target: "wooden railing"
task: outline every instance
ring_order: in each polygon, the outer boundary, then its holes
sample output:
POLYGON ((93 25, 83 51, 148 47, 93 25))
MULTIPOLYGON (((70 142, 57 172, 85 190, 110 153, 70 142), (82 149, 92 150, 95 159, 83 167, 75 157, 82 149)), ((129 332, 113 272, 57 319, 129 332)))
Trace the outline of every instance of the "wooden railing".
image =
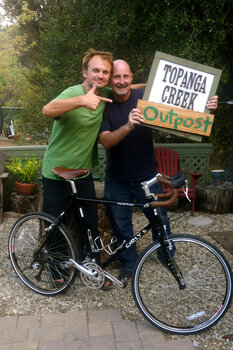
MULTIPOLYGON (((205 174, 201 177, 200 182, 208 182, 209 172, 209 161, 210 157, 214 152, 214 145, 207 143, 177 143, 175 144, 155 144, 154 147, 168 147, 173 149, 178 152, 181 160, 181 167, 186 171, 198 172, 202 172, 205 174)), ((18 156, 22 158, 25 154, 31 156, 36 155, 39 159, 43 159, 44 154, 47 146, 45 145, 33 145, 29 146, 9 146, 1 147, 1 151, 3 151, 6 155, 6 160, 12 157, 18 156)), ((93 169, 94 173, 98 174, 100 181, 104 179, 105 166, 106 160, 105 155, 105 151, 101 145, 98 145, 99 157, 99 165, 93 169)))

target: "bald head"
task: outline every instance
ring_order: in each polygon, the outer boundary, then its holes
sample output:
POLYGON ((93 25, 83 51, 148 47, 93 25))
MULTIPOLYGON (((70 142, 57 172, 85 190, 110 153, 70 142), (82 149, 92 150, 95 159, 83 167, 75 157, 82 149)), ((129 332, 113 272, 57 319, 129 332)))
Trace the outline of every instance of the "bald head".
POLYGON ((113 72, 110 81, 114 96, 116 100, 121 101, 125 101, 129 98, 130 94, 130 89, 133 76, 131 72, 130 67, 127 62, 126 62, 122 60, 115 60, 113 63, 113 72))
POLYGON ((117 60, 113 61, 113 72, 114 70, 115 69, 124 69, 131 73, 131 70, 129 65, 126 61, 122 60, 118 59, 120 60, 117 60))

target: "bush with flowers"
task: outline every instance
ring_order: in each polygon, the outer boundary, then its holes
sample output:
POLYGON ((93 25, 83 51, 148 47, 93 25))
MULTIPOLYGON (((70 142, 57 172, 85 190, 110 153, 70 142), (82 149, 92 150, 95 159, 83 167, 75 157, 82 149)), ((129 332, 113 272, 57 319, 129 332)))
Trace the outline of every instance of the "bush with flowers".
POLYGON ((5 167, 13 174, 17 177, 17 181, 21 183, 32 183, 37 182, 37 180, 42 163, 42 161, 38 160, 36 156, 30 157, 26 155, 22 158, 18 157, 14 157, 5 163, 5 167))

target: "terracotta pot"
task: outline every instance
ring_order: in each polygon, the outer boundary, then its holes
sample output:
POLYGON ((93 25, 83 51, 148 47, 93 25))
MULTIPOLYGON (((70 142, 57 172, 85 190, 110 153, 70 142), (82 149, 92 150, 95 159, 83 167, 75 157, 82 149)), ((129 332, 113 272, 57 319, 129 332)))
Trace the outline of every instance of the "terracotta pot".
POLYGON ((15 183, 16 191, 18 194, 25 195, 32 195, 34 192, 36 188, 37 184, 38 183, 21 183, 16 181, 15 183))

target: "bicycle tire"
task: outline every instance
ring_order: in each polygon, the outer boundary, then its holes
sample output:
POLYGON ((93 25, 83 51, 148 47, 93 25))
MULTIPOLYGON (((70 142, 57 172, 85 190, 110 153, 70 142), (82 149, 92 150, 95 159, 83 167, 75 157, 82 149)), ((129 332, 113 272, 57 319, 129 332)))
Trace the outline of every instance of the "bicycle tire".
POLYGON ((157 253, 160 244, 157 240, 147 247, 139 257, 135 265, 132 278, 132 291, 136 304, 143 316, 155 326, 166 332, 177 334, 193 334, 201 332, 211 327, 215 324, 223 317, 230 305, 232 298, 232 284, 233 280, 231 268, 225 257, 217 247, 203 239, 192 235, 180 234, 170 236, 171 242, 175 244, 176 250, 174 260, 178 266, 183 276, 186 283, 186 289, 180 290, 177 282, 169 270, 158 258, 157 253))
POLYGON ((35 212, 24 215, 16 221, 11 230, 9 237, 8 247, 9 251, 9 257, 14 270, 22 282, 33 291, 46 296, 53 296, 66 291, 73 282, 75 278, 75 270, 63 264, 70 258, 77 260, 78 255, 76 246, 72 237, 66 227, 61 223, 57 229, 56 235, 42 250, 39 257, 35 257, 38 249, 45 240, 46 236, 45 228, 49 226, 55 219, 55 218, 45 213, 39 212, 35 212))

